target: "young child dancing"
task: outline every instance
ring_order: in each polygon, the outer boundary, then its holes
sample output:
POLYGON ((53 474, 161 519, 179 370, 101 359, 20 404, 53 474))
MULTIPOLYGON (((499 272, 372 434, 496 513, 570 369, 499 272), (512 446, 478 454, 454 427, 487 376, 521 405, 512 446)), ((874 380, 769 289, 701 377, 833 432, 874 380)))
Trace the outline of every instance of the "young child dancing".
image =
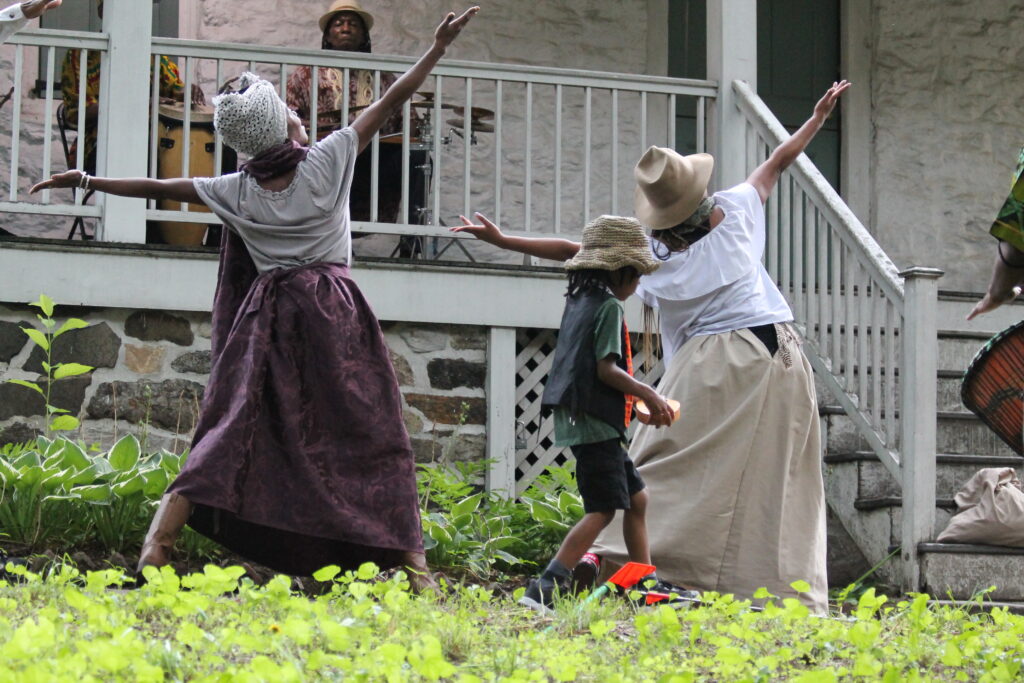
MULTIPOLYGON (((552 607, 556 593, 568 590, 571 570, 618 511, 623 510, 623 531, 631 561, 650 563, 645 521, 647 502, 645 486, 623 446, 634 397, 640 398, 651 408, 652 424, 663 425, 670 423, 670 407, 653 388, 633 378, 629 339, 623 317, 623 301, 635 292, 641 275, 652 273, 659 265, 652 255, 641 225, 635 219, 603 215, 584 227, 581 246, 571 243, 580 250, 564 264, 568 274, 568 287, 553 365, 546 382, 541 404, 554 412, 556 446, 570 447, 576 461, 576 476, 586 515, 569 531, 554 558, 539 577, 532 581, 520 602, 542 612, 552 607)), ((491 222, 476 227, 463 217, 464 226, 458 227, 500 247, 513 248, 509 243, 527 239, 539 248, 549 247, 557 253, 562 239, 507 237, 491 222)))

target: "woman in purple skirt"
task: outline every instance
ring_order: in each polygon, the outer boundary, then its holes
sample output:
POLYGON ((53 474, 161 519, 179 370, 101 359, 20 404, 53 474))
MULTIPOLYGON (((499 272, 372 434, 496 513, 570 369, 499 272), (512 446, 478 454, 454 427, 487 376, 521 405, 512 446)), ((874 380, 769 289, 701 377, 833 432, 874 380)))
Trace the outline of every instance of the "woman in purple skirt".
POLYGON ((52 177, 31 189, 80 187, 126 196, 206 204, 225 224, 213 313, 212 368, 190 454, 182 471, 163 498, 143 545, 138 567, 164 565, 184 523, 246 557, 288 574, 308 574, 329 563, 352 569, 370 560, 382 568, 406 566, 417 589, 432 585, 424 557, 412 449, 403 422, 399 390, 379 324, 350 275, 349 194, 355 160, 394 109, 411 97, 478 8, 473 7, 458 17, 450 13, 437 28, 431 49, 350 125, 309 148, 306 130, 268 82, 244 73, 239 91, 216 97, 215 126, 227 145, 252 158, 240 172, 212 179, 95 179, 75 169, 52 177))

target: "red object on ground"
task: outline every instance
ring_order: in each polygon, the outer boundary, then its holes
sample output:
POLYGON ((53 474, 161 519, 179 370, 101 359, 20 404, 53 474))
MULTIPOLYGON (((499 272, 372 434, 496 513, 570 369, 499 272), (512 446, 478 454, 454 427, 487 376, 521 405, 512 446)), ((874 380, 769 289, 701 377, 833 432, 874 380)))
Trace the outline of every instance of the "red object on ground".
POLYGON ((607 581, 621 588, 626 589, 633 587, 641 579, 655 571, 655 566, 636 562, 628 562, 607 581))

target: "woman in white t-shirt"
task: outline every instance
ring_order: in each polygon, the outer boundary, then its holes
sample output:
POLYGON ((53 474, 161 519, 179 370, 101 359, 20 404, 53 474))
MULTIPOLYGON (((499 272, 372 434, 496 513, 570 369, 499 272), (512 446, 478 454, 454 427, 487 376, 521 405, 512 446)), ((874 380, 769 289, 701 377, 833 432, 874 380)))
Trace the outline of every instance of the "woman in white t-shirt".
POLYGON ((410 580, 418 589, 433 585, 424 557, 412 448, 404 426, 399 389, 379 324, 350 274, 349 196, 355 159, 395 109, 412 96, 478 7, 458 17, 450 13, 436 30, 432 48, 350 125, 308 148, 305 128, 268 82, 248 73, 241 76, 241 90, 217 96, 214 124, 226 144, 251 158, 239 172, 215 178, 143 179, 92 178, 76 170, 53 176, 30 190, 74 186, 128 196, 207 204, 225 224, 213 312, 210 375, 187 462, 160 504, 142 549, 138 567, 164 565, 184 523, 239 553, 284 573, 306 575, 333 563, 349 569, 371 561, 381 568, 404 566, 413 570, 410 580))
MULTIPOLYGON (((761 586, 778 596, 797 597, 818 613, 827 610, 825 511, 817 405, 811 367, 800 350, 790 308, 761 263, 765 242, 764 204, 780 176, 814 137, 849 84, 836 82, 818 102, 810 119, 739 186, 707 196, 714 159, 706 154, 682 156, 670 149, 651 147, 636 165, 636 217, 652 231, 651 246, 663 266, 641 279, 637 294, 659 314, 666 373, 658 385, 659 394, 681 401, 682 417, 665 430, 642 425, 635 435, 629 453, 649 488, 648 532, 652 559, 661 579, 690 588, 751 598, 761 586), (790 584, 805 580, 810 589, 798 592, 790 584)), ((509 237, 477 213, 482 223, 457 227, 498 246, 545 258, 564 260, 574 256, 579 244, 565 239, 509 237)), ((619 564, 629 559, 620 533, 609 525, 593 549, 596 556, 619 564)))

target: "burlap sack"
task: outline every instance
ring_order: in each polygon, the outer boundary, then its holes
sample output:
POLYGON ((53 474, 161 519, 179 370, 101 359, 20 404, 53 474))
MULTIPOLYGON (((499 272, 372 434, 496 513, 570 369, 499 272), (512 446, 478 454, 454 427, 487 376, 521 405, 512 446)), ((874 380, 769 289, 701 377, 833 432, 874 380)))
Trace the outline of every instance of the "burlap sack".
POLYGON ((966 543, 1024 547, 1024 492, 1021 488, 1021 483, 1013 468, 985 468, 976 473, 954 497, 959 511, 953 516, 945 530, 938 537, 938 542, 966 543))

